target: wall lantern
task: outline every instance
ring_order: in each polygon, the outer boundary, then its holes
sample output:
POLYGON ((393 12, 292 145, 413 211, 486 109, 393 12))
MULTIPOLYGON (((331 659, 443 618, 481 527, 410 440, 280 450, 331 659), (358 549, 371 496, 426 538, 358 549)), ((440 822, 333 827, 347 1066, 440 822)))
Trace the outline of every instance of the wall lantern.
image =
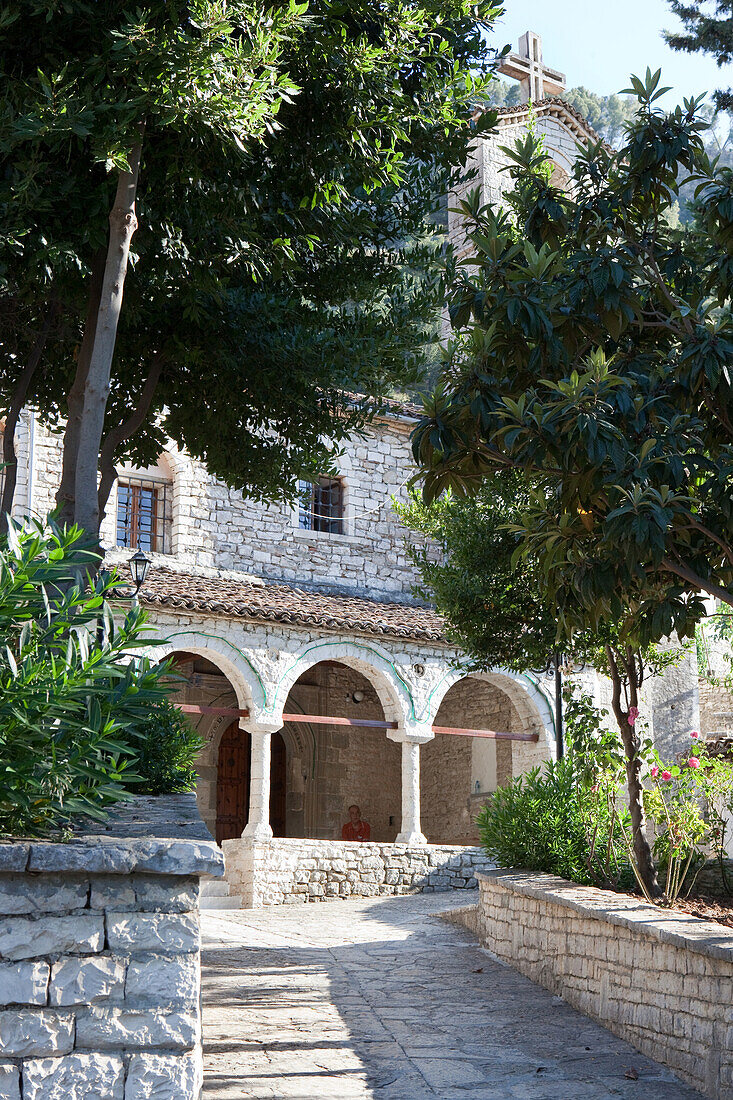
POLYGON ((129 567, 135 592, 135 596, 137 596, 146 578, 150 564, 150 560, 146 556, 142 549, 138 549, 129 562, 129 567))

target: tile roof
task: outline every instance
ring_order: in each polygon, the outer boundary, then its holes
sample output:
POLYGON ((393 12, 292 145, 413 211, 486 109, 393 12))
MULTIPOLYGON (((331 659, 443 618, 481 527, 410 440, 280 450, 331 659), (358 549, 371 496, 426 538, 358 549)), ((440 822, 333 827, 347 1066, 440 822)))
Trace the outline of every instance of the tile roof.
POLYGON ((151 568, 140 596, 141 602, 148 606, 213 614, 258 621, 273 621, 287 624, 313 626, 343 633, 353 632, 372 635, 383 635, 427 641, 447 645, 443 621, 434 610, 423 607, 376 601, 357 596, 335 595, 299 588, 281 583, 266 582, 244 576, 242 580, 219 576, 211 577, 159 568, 151 568))
POLYGON ((551 115, 563 120, 579 141, 583 142, 599 140, 599 135, 583 115, 573 106, 561 97, 557 96, 551 96, 535 102, 531 105, 527 103, 493 108, 497 111, 500 127, 526 120, 530 112, 536 117, 544 115, 551 115))

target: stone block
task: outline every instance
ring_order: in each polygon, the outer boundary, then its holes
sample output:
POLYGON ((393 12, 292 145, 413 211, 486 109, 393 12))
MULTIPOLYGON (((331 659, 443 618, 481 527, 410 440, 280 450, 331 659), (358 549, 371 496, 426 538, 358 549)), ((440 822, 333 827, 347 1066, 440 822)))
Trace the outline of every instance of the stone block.
POLYGON ((0 1062, 0 1100, 20 1100, 20 1075, 18 1067, 10 1063, 4 1062, 0 1062))
POLYGON ((109 875, 95 877, 91 883, 90 906, 94 909, 110 909, 116 911, 137 909, 137 900, 133 883, 133 879, 129 876, 109 875))
POLYGON ((200 1058, 195 1055, 178 1056, 170 1055, 136 1054, 130 1060, 124 1096, 124 1100, 196 1100, 200 1093, 203 1076, 200 1058))
POLYGON ((179 878, 138 875, 134 877, 133 882, 138 905, 141 911, 152 910, 176 913, 195 910, 198 904, 199 888, 197 878, 179 878))
POLYGON ((21 872, 25 870, 28 863, 30 851, 30 844, 16 843, 0 844, 0 872, 21 872))
POLYGON ((23 1100, 124 1100, 124 1064, 120 1057, 98 1053, 75 1053, 59 1058, 31 1059, 23 1065, 23 1100))
POLYGON ((183 955, 174 957, 155 955, 142 960, 132 960, 128 967, 125 985, 125 1001, 139 1000, 143 1002, 154 1002, 160 1005, 196 1005, 198 1001, 200 982, 200 971, 198 957, 191 955, 183 955))
POLYGON ((68 957, 60 960, 52 965, 49 995, 50 1004, 60 1006, 94 1003, 101 1000, 122 1000, 124 993, 125 967, 124 963, 108 956, 89 956, 80 958, 68 957))
POLYGON ((199 1040, 199 1025, 195 1012, 167 1012, 156 1010, 141 1010, 92 1007, 86 1012, 78 1014, 76 1028, 76 1047, 83 1049, 114 1049, 123 1046, 129 1048, 165 1048, 192 1049, 199 1040))
POLYGON ((47 954, 80 953, 91 953, 100 951, 104 944, 104 926, 102 914, 97 913, 81 913, 58 917, 45 917, 38 920, 11 917, 0 921, 0 956, 10 960, 19 960, 47 954))
POLYGON ((80 880, 74 882, 57 875, 40 877, 23 874, 0 875, 0 912, 5 916, 45 913, 58 913, 65 910, 74 910, 86 907, 89 890, 88 880, 80 880))
POLYGON ((117 913, 107 912, 107 934, 109 947, 113 950, 121 950, 126 951, 161 950, 173 952, 196 952, 199 948, 199 928, 198 917, 192 914, 117 913))
POLYGON ((49 966, 46 962, 26 960, 14 963, 0 964, 0 1005, 19 1004, 46 1005, 49 974, 49 966))
POLYGON ((24 1057, 41 1057, 49 1055, 68 1053, 74 1046, 74 1014, 54 1012, 46 1009, 28 1010, 7 1009, 0 1011, 0 1051, 7 1057, 17 1058, 24 1057))

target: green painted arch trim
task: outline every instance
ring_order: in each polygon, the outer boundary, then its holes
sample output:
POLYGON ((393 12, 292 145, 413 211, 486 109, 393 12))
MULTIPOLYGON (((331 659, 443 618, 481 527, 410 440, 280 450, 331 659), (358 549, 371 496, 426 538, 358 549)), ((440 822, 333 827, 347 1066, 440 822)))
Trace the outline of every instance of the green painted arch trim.
MULTIPOLYGON (((317 642, 308 646, 282 673, 276 685, 273 700, 266 708, 267 714, 273 714, 280 695, 283 683, 297 666, 302 663, 307 656, 317 650, 322 649, 329 650, 343 648, 344 642, 317 642)), ((360 650, 369 655, 377 658, 380 662, 389 666, 395 677, 402 685, 406 692, 409 704, 409 711, 408 718, 413 721, 415 717, 415 706, 412 692, 408 683, 398 669, 395 663, 378 650, 370 646, 354 642, 347 642, 348 648, 360 650)))
POLYGON ((167 636, 165 640, 169 641, 174 638, 185 637, 200 637, 205 638, 226 646, 239 656, 247 665, 253 673, 259 685, 263 698, 265 708, 267 708, 267 690, 264 682, 258 670, 252 661, 241 649, 225 638, 202 631, 194 630, 176 632, 167 636))
MULTIPOLYGON (((555 719, 552 705, 545 692, 537 680, 529 674, 523 673, 512 673, 508 670, 502 671, 496 669, 492 671, 499 675, 509 675, 510 678, 527 681, 533 689, 542 696, 547 704, 554 739, 557 740, 557 732, 555 726, 555 719)), ((450 678, 451 674, 456 671, 463 673, 463 678, 468 677, 472 674, 472 670, 467 666, 455 666, 444 674, 431 690, 421 713, 419 721, 425 717, 426 713, 429 713, 431 701, 434 695, 445 681, 450 678)), ((457 679, 456 683, 461 682, 457 679)))

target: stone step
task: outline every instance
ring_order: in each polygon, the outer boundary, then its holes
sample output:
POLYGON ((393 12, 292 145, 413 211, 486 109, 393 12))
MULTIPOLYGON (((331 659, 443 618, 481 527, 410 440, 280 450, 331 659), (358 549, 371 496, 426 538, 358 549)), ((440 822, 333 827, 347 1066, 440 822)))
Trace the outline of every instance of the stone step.
POLYGON ((227 879, 202 879, 200 886, 200 897, 224 897, 228 896, 230 891, 227 879))
POLYGON ((208 896, 204 895, 200 897, 200 910, 238 910, 242 908, 242 902, 240 896, 228 896, 218 895, 208 896))

